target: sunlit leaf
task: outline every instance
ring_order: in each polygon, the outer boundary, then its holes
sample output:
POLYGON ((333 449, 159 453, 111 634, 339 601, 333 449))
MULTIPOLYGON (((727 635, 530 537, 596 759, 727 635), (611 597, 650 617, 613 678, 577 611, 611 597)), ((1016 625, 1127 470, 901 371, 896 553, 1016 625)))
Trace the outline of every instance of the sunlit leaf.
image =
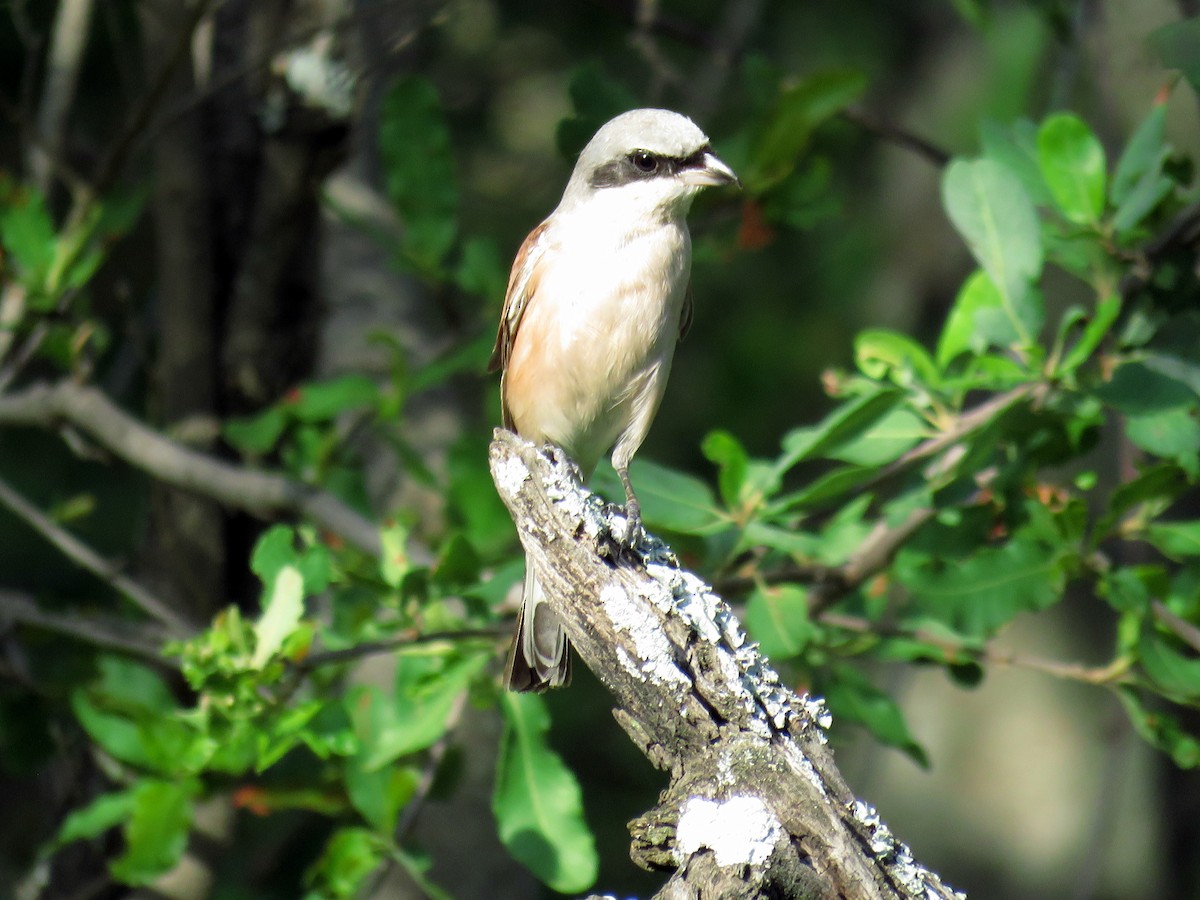
POLYGON ((550 887, 560 892, 576 894, 586 890, 594 883, 598 870, 598 857, 593 837, 583 817, 582 796, 577 779, 545 741, 550 724, 544 701, 534 694, 501 693, 501 707, 506 721, 498 760, 492 804, 500 839, 511 854, 550 887))
POLYGON ((1032 290, 1033 283, 1040 274, 1043 260, 1039 225, 1033 205, 1019 179, 1003 165, 988 158, 974 161, 956 160, 946 169, 942 184, 943 203, 951 220, 999 293, 1001 308, 1020 346, 1032 344, 1041 325, 1043 314, 1040 300, 1032 290))
POLYGON ((142 780, 132 789, 133 805, 124 829, 125 849, 109 866, 113 876, 123 883, 134 885, 148 884, 175 866, 185 850, 193 812, 193 797, 197 789, 192 783, 142 780))
POLYGON ((1059 208, 1067 219, 1078 224, 1096 224, 1104 210, 1105 200, 1106 165, 1105 153, 1099 140, 1083 120, 1071 113, 1058 113, 1046 118, 1038 132, 1038 156, 1041 170, 1059 208))
POLYGON ((760 643, 763 652, 769 657, 776 660, 792 658, 800 654, 815 635, 816 628, 809 618, 806 594, 802 588, 794 585, 779 585, 756 589, 748 598, 745 616, 746 625, 752 637, 760 643))
POLYGON ((908 728, 901 710, 893 698, 878 688, 861 672, 848 666, 838 666, 831 676, 823 680, 819 688, 830 708, 836 723, 846 721, 863 725, 881 742, 901 749, 920 766, 928 768, 929 760, 923 748, 916 742, 908 728))

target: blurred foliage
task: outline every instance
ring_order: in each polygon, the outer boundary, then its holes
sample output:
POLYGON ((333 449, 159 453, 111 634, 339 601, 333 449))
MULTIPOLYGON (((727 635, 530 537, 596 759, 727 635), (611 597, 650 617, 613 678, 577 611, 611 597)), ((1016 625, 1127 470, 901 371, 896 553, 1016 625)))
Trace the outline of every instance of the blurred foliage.
MULTIPOLYGON (((834 717, 929 765, 894 698, 874 679, 880 663, 937 666, 969 688, 996 662, 993 639, 1022 614, 1037 614, 1082 591, 1113 630, 1102 660, 1050 670, 1115 694, 1137 732, 1181 767, 1200 766, 1200 739, 1188 725, 1200 703, 1200 523, 1195 506, 1200 460, 1200 316, 1191 232, 1198 217, 1192 158, 1169 143, 1166 89, 1129 133, 1103 141, 1084 116, 1067 110, 1002 120, 976 115, 978 150, 952 159, 941 174, 941 206, 975 264, 930 335, 869 327, 843 343, 852 367, 824 372, 825 408, 811 417, 780 385, 825 338, 783 329, 734 283, 749 267, 763 266, 775 300, 861 282, 861 257, 813 277, 761 252, 830 221, 853 232, 842 211, 856 199, 841 161, 858 140, 842 116, 890 66, 884 48, 868 46, 798 68, 774 31, 732 65, 713 144, 744 179, 743 195, 706 197, 695 213, 698 294, 714 284, 730 352, 706 375, 735 385, 722 414, 757 416, 752 435, 717 427, 685 451, 641 456, 632 466, 647 526, 670 534, 692 567, 744 602, 747 627, 793 682, 825 695, 834 717), (768 405, 738 410, 737 394, 768 393, 768 405), (1134 460, 1113 477, 1110 459, 1124 451, 1134 460), (764 407, 787 416, 760 421, 764 407)), ((462 130, 436 72, 397 77, 381 97, 377 134, 383 188, 404 230, 375 236, 427 291, 449 293, 474 317, 470 335, 419 368, 394 341, 387 378, 355 373, 303 383, 257 414, 222 422, 222 437, 247 466, 272 466, 371 515, 365 459, 351 432, 376 434, 406 474, 439 497, 432 522, 415 506, 381 514, 381 555, 375 559, 304 522, 274 525, 258 537, 248 564, 262 590, 256 601, 228 607, 195 636, 167 644, 154 662, 100 650, 81 653, 35 701, 21 689, 0 693, 0 755, 7 770, 27 768, 53 749, 37 717, 76 729, 100 761, 107 788, 63 813, 38 858, 119 832, 108 870, 122 884, 149 885, 180 861, 200 802, 227 793, 246 817, 301 812, 323 822, 321 845, 302 866, 309 898, 359 897, 385 864, 399 866, 433 898, 444 894, 427 876, 430 862, 409 839, 410 815, 436 790, 454 789, 443 763, 465 704, 497 708, 505 723, 492 803, 499 837, 511 854, 554 890, 577 894, 593 884, 600 862, 575 775, 551 746, 546 702, 501 693, 496 675, 512 612, 504 600, 521 575, 511 524, 491 489, 483 452, 488 425, 475 420, 443 468, 427 461, 407 422, 410 402, 482 370, 492 341, 483 316, 499 308, 512 241, 496 239, 486 202, 464 196, 462 130), (392 662, 385 684, 356 680, 361 660, 384 653, 392 662)), ((149 185, 140 180, 100 196, 79 196, 64 215, 14 169, 0 172, 0 396, 50 372, 87 381, 107 361, 117 323, 92 311, 93 290, 111 253, 138 223, 149 185)), ((611 114, 647 100, 634 68, 590 59, 574 67, 554 140, 568 158, 611 114)), ((1182 71, 1174 91, 1197 90, 1200 31, 1191 20, 1157 30, 1149 41, 1164 66, 1182 71)), ((977 0, 954 0, 964 26, 987 31, 998 9, 977 0)), ((87 518, 95 505, 89 493, 59 499, 57 522, 87 518)), ((694 422, 711 385, 697 376, 678 405, 694 422)), ((1050 35, 1071 27, 1060 3, 1033 4, 1050 35)), ((567 169, 535 173, 548 211, 567 169)), ((622 494, 612 469, 600 469, 594 487, 608 497, 622 494)), ((625 30, 613 24, 592 39, 619 44, 625 30)), ((527 21, 491 23, 529 38, 527 21)))

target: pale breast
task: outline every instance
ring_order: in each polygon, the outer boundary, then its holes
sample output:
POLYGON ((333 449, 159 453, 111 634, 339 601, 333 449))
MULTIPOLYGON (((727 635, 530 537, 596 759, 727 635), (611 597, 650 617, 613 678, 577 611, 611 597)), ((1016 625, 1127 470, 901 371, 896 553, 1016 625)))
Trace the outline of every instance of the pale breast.
MULTIPOLYGON (((649 374, 666 364, 674 350, 690 262, 690 239, 684 223, 653 223, 621 244, 603 238, 613 233, 610 222, 587 220, 568 221, 556 229, 553 265, 544 266, 516 337, 505 378, 505 402, 520 434, 535 440, 548 440, 565 448, 584 469, 590 469, 630 423, 633 392, 644 388, 649 374)), ((665 379, 651 378, 659 395, 665 379)))

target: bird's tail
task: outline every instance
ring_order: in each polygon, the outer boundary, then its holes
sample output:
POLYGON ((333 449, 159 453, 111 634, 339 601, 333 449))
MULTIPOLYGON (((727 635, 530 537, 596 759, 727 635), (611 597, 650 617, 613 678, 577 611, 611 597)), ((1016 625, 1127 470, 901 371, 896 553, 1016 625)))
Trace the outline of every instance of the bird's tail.
POLYGON ((557 615, 545 601, 545 595, 527 560, 522 604, 506 669, 506 684, 509 690, 520 692, 542 692, 549 688, 564 686, 569 683, 571 676, 570 645, 565 630, 557 615))

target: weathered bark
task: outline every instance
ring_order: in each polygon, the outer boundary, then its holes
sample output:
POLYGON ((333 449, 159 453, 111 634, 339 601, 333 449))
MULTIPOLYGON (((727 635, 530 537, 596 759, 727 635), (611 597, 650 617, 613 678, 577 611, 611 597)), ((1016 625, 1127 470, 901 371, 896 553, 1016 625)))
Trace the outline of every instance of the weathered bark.
POLYGON ((624 517, 579 485, 573 466, 554 450, 541 451, 508 432, 497 431, 490 454, 493 479, 514 520, 528 557, 583 660, 616 697, 618 721, 651 762, 671 776, 656 808, 631 823, 633 860, 647 869, 673 871, 659 898, 916 898, 961 897, 919 864, 866 804, 854 798, 837 769, 824 734, 830 720, 820 700, 796 695, 783 686, 725 604, 697 576, 680 568, 667 546, 652 536, 633 555, 612 536, 623 531, 624 517))

